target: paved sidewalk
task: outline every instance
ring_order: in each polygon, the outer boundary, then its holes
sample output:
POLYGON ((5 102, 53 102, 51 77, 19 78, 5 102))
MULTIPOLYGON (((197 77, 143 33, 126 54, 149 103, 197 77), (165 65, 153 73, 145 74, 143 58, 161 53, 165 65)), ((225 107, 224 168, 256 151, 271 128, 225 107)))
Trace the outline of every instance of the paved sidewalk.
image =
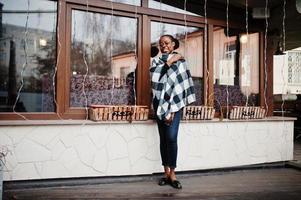
POLYGON ((207 173, 182 174, 177 177, 182 181, 183 189, 181 190, 174 189, 169 186, 158 186, 157 183, 158 176, 152 176, 139 181, 130 181, 121 183, 95 184, 87 184, 79 186, 51 187, 40 187, 24 189, 9 189, 4 191, 4 199, 28 199, 32 200, 37 199, 195 199, 218 200, 228 200, 232 199, 253 200, 257 199, 270 200, 301 200, 301 170, 290 168, 264 168, 262 169, 253 169, 223 172, 207 173))

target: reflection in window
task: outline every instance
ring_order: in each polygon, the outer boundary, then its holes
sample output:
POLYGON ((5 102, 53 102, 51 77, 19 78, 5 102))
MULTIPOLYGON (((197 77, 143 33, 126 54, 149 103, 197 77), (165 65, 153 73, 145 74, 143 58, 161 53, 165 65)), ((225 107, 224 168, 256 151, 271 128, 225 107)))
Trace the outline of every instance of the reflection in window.
POLYGON ((300 105, 301 93, 301 47, 285 51, 285 55, 274 55, 273 60, 273 78, 274 110, 274 115, 278 115, 282 116, 282 114, 289 116, 298 116, 298 109, 300 113, 300 105))
POLYGON ((301 92, 301 47, 295 49, 289 50, 285 52, 285 55, 275 55, 273 59, 274 63, 273 62, 273 67, 274 79, 273 77, 274 85, 273 83, 274 94, 300 94, 301 92))
MULTIPOLYGON (((194 82, 196 96, 197 100, 194 104, 197 105, 203 105, 203 29, 192 27, 187 27, 183 26, 164 23, 155 22, 151 22, 151 40, 152 46, 158 46, 158 42, 161 35, 168 34, 172 35, 180 41, 180 47, 176 51, 183 55, 186 60, 194 82), (187 32, 187 37, 185 36, 187 32)), ((160 56, 160 52, 159 54, 156 56, 160 56)))
POLYGON ((57 2, 45 0, 30 0, 28 5, 28 0, 0 0, 2 12, 2 18, 0 30, 0 53, 1 57, 0 62, 0 112, 12 112, 17 96, 17 92, 21 86, 21 72, 24 67, 23 78, 24 82, 18 102, 16 104, 15 111, 20 112, 51 112, 55 111, 53 96, 53 77, 56 64, 56 30, 57 2), (44 41, 44 46, 39 45, 40 38, 44 41), (28 14, 28 22, 27 19, 27 12, 28 14))
POLYGON ((255 33, 246 35, 241 34, 237 31, 230 30, 228 39, 225 33, 226 29, 220 28, 216 28, 214 31, 214 83, 215 108, 219 111, 221 106, 243 106, 247 104, 250 105, 258 105, 259 89, 259 34, 255 33), (228 103, 226 102, 228 97, 228 103))
POLYGON ((184 10, 184 6, 185 2, 184 0, 176 1, 169 1, 175 3, 178 5, 180 5, 180 7, 174 7, 176 6, 166 4, 161 2, 162 1, 149 0, 149 8, 152 8, 162 10, 173 12, 184 14, 199 16, 201 16, 200 15, 187 11, 184 10))
POLYGON ((86 100, 84 93, 86 94, 88 105, 95 104, 109 105, 114 104, 126 104, 130 105, 135 104, 134 89, 136 62, 137 26, 137 19, 125 17, 120 17, 96 13, 72 10, 72 23, 71 66, 70 89, 70 107, 84 107, 86 100))
POLYGON ((105 0, 107 1, 111 1, 117 3, 129 4, 130 5, 141 6, 141 0, 105 0))

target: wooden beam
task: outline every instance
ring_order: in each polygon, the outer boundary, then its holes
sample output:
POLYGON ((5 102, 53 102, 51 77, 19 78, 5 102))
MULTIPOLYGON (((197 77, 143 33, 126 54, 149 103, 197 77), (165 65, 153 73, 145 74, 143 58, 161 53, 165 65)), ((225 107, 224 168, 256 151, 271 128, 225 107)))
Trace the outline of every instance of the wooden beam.
MULTIPOLYGON (((214 106, 214 72, 213 65, 214 61, 213 48, 214 48, 213 43, 214 31, 213 33, 214 26, 212 25, 208 25, 207 36, 207 55, 203 55, 206 56, 207 56, 207 68, 208 72, 209 72, 207 76, 208 76, 207 86, 205 86, 204 90, 204 92, 207 87, 208 89, 208 94, 206 95, 207 101, 208 106, 214 106)), ((204 76, 205 78, 205 75, 204 76)))

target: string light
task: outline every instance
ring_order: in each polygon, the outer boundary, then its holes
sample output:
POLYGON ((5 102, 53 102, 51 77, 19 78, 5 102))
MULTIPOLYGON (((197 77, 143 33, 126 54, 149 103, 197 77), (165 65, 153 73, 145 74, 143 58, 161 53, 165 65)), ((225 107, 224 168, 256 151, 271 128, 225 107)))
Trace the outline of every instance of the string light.
POLYGON ((264 98, 266 110, 266 113, 268 113, 268 111, 269 107, 268 107, 266 95, 267 95, 267 40, 268 24, 269 26, 268 21, 268 17, 267 19, 268 11, 268 0, 266 0, 265 9, 265 36, 264 36, 265 38, 264 49, 265 47, 264 52, 264 72, 265 76, 264 93, 264 98))
POLYGON ((162 9, 162 0, 160 0, 160 7, 159 5, 160 9, 160 12, 161 10, 160 15, 160 28, 159 32, 160 30, 159 36, 160 38, 160 35, 166 34, 163 32, 163 25, 162 20, 163 22, 162 9))
MULTIPOLYGON (((88 75, 89 71, 89 67, 86 59, 86 45, 84 41, 83 54, 83 60, 86 68, 86 72, 83 79, 82 86, 82 92, 85 98, 85 120, 88 120, 88 99, 85 89, 85 85, 86 79, 88 75)), ((88 31, 88 19, 89 21, 88 17, 89 7, 88 0, 86 2, 86 11, 85 18, 86 18, 87 30, 85 31, 88 31)))
MULTIPOLYGON (((226 13, 226 24, 227 28, 226 26, 227 36, 227 53, 229 53, 229 48, 230 50, 229 46, 230 42, 229 41, 229 0, 227 0, 226 13)), ((228 90, 229 81, 230 77, 227 77, 226 86, 226 117, 228 117, 229 113, 229 88, 228 90)), ((229 73, 229 62, 227 62, 227 70, 229 73)))
POLYGON ((184 26, 185 24, 184 32, 185 36, 184 49, 184 56, 186 59, 186 55, 187 51, 186 53, 187 39, 187 19, 186 8, 187 4, 186 6, 187 3, 186 0, 184 2, 184 12, 185 10, 184 15, 184 26))
MULTIPOLYGON (((246 53, 245 57, 246 61, 246 66, 247 70, 244 70, 246 74, 245 75, 245 76, 248 75, 247 72, 251 70, 250 66, 249 43, 249 37, 248 20, 248 0, 245 1, 246 7, 245 5, 246 15, 246 35, 241 36, 241 43, 246 43, 246 53)), ((246 101, 245 106, 248 106, 249 102, 249 85, 246 84, 246 101)), ((252 79, 250 78, 252 77, 247 77, 246 76, 245 81, 248 82, 248 78, 252 79)))
POLYGON ((53 77, 52 77, 53 95, 53 99, 55 104, 56 110, 56 114, 62 121, 62 118, 59 112, 59 104, 57 103, 56 96, 56 79, 57 71, 58 67, 57 66, 60 61, 61 48, 60 33, 59 34, 60 30, 59 28, 60 26, 61 12, 61 1, 57 1, 59 2, 58 12, 59 11, 58 17, 57 28, 57 32, 58 50, 57 57, 55 66, 54 71, 53 77))
POLYGON ((26 21, 25 25, 24 42, 24 46, 23 46, 25 57, 25 61, 22 66, 22 69, 20 75, 21 80, 21 84, 18 90, 17 96, 15 100, 15 102, 13 106, 13 112, 24 119, 25 120, 27 120, 27 118, 23 115, 15 111, 16 107, 16 106, 20 98, 20 95, 22 90, 24 86, 24 73, 26 68, 28 64, 27 46, 28 30, 29 12, 30 4, 30 0, 27 0, 27 8, 26 21))
MULTIPOLYGON (((283 0, 283 18, 282 23, 283 39, 283 51, 285 51, 286 45, 285 41, 286 39, 285 26, 286 10, 286 0, 283 0)), ((282 76, 284 84, 284 87, 288 85, 287 84, 284 74, 284 70, 285 64, 284 57, 283 59, 282 76)), ((282 102, 281 107, 282 117, 284 117, 284 106, 285 100, 286 99, 282 98, 282 102)))
MULTIPOLYGON (((205 80, 206 88, 206 94, 209 93, 209 88, 208 86, 209 74, 210 76, 207 63, 207 34, 208 29, 207 31, 208 24, 207 19, 207 0, 205 0, 204 5, 204 15, 205 19, 204 40, 204 62, 207 76, 206 74, 206 82, 205 80)), ((206 107, 207 105, 207 98, 205 98, 205 102, 204 103, 206 107)), ((210 99, 209 96, 208 94, 208 99, 210 99)))
MULTIPOLYGON (((137 105, 136 90, 136 70, 138 62, 136 61, 138 61, 137 54, 137 35, 135 38, 134 52, 135 60, 135 68, 133 74, 133 87, 134 103, 135 107, 137 105)), ((135 19, 137 23, 138 15, 137 17, 138 12, 137 14, 138 10, 137 12, 137 6, 135 6, 135 19)))
POLYGON ((114 10, 113 3, 111 0, 111 13, 110 30, 110 59, 112 71, 112 83, 111 96, 110 105, 112 105, 114 94, 115 81, 114 77, 113 62, 113 22, 114 10))

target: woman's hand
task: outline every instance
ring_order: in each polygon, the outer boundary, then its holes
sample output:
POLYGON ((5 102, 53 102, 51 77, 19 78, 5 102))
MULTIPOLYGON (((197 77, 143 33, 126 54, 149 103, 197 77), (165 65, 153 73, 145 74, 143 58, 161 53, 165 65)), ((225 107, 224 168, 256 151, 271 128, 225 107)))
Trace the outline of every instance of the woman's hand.
POLYGON ((179 60, 184 59, 184 57, 180 54, 175 54, 165 63, 169 66, 171 66, 173 63, 178 61, 179 60))
POLYGON ((171 113, 166 117, 165 122, 166 125, 171 125, 172 122, 174 118, 175 113, 171 113))

